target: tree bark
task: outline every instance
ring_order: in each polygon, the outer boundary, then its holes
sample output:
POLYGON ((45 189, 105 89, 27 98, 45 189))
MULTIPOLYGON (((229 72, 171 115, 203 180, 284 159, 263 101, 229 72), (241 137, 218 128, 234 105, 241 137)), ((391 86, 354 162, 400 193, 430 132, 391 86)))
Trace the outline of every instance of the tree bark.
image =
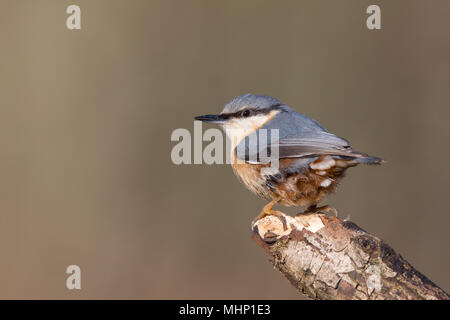
POLYGON ((448 300, 450 296, 417 270, 382 240, 366 232, 350 221, 344 221, 332 216, 316 213, 301 215, 293 217, 278 212, 279 216, 269 215, 252 225, 253 233, 253 239, 270 255, 270 259, 274 265, 300 292, 313 299, 441 299, 448 300))

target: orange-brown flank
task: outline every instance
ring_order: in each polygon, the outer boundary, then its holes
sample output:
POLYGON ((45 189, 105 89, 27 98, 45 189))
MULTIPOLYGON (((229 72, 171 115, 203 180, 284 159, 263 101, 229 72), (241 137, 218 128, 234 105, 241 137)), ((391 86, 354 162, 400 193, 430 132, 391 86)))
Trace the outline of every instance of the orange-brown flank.
POLYGON ((261 168, 268 168, 270 164, 233 163, 232 167, 239 180, 251 191, 259 196, 268 200, 280 199, 279 203, 286 206, 309 206, 318 204, 327 194, 335 191, 346 169, 356 165, 356 162, 352 160, 344 160, 328 155, 309 158, 294 158, 280 159, 279 164, 279 172, 273 175, 263 175, 261 168))

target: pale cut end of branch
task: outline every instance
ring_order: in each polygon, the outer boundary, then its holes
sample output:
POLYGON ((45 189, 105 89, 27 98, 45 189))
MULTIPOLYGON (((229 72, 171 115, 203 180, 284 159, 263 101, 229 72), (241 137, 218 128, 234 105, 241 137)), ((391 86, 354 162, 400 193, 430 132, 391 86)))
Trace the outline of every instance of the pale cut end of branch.
POLYGON ((253 233, 253 239, 270 255, 270 259, 274 265, 300 292, 313 299, 442 299, 448 300, 450 296, 413 267, 382 240, 366 232, 350 221, 344 221, 334 217, 316 213, 299 215, 294 218, 278 211, 278 216, 270 215, 263 218, 252 225, 253 233))

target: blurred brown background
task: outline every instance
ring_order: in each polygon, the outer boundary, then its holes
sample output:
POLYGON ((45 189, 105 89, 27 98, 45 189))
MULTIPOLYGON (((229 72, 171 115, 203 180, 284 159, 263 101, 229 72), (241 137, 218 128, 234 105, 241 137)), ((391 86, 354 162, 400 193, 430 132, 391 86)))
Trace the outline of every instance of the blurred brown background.
POLYGON ((0 284, 0 298, 233 298, 296 299, 300 296, 284 277, 272 269, 265 253, 250 240, 250 222, 265 203, 239 184, 228 165, 173 165, 170 158, 172 130, 180 127, 192 130, 194 115, 219 112, 230 98, 248 92, 270 95, 321 122, 329 130, 350 140, 355 148, 389 160, 385 166, 351 168, 338 193, 329 199, 329 203, 362 227, 386 240, 417 268, 448 292, 450 288, 449 209, 447 201, 450 179, 449 159, 450 75, 449 1, 235 1, 170 1, 56 0, 50 1, 2 0, 0 8, 0 145, 0 284), (66 28, 66 7, 72 3, 82 7, 82 30, 72 32, 66 28), (67 265, 78 264, 82 271, 82 290, 68 291, 65 286, 67 265), (366 7, 371 4, 381 5, 382 30, 370 32, 366 27, 366 7))

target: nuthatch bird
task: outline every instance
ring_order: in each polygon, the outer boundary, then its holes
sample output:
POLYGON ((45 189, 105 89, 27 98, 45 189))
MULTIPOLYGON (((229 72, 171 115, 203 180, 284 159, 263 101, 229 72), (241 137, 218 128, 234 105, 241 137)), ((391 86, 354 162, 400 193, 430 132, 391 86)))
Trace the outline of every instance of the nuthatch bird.
MULTIPOLYGON (((348 141, 329 132, 316 121, 305 115, 298 113, 278 100, 267 96, 247 94, 235 98, 226 105, 220 114, 194 117, 198 120, 218 124, 222 127, 232 143, 232 153, 231 157, 233 170, 238 179, 251 191, 257 195, 272 202, 264 207, 256 221, 270 214, 279 215, 272 207, 277 203, 286 206, 308 206, 307 212, 330 211, 337 212, 329 206, 316 207, 327 194, 335 191, 347 168, 361 164, 382 164, 384 160, 353 150, 348 141), (252 161, 249 160, 249 149, 243 148, 248 153, 244 154, 237 152, 249 136, 265 129, 267 133, 275 129, 278 135, 277 140, 267 143, 264 150, 269 153, 271 148, 276 147, 278 151, 278 168, 274 170, 262 170, 268 168, 271 164, 260 160, 260 153, 263 148, 258 147, 252 161)), ((259 140, 258 145, 265 144, 259 140)))

